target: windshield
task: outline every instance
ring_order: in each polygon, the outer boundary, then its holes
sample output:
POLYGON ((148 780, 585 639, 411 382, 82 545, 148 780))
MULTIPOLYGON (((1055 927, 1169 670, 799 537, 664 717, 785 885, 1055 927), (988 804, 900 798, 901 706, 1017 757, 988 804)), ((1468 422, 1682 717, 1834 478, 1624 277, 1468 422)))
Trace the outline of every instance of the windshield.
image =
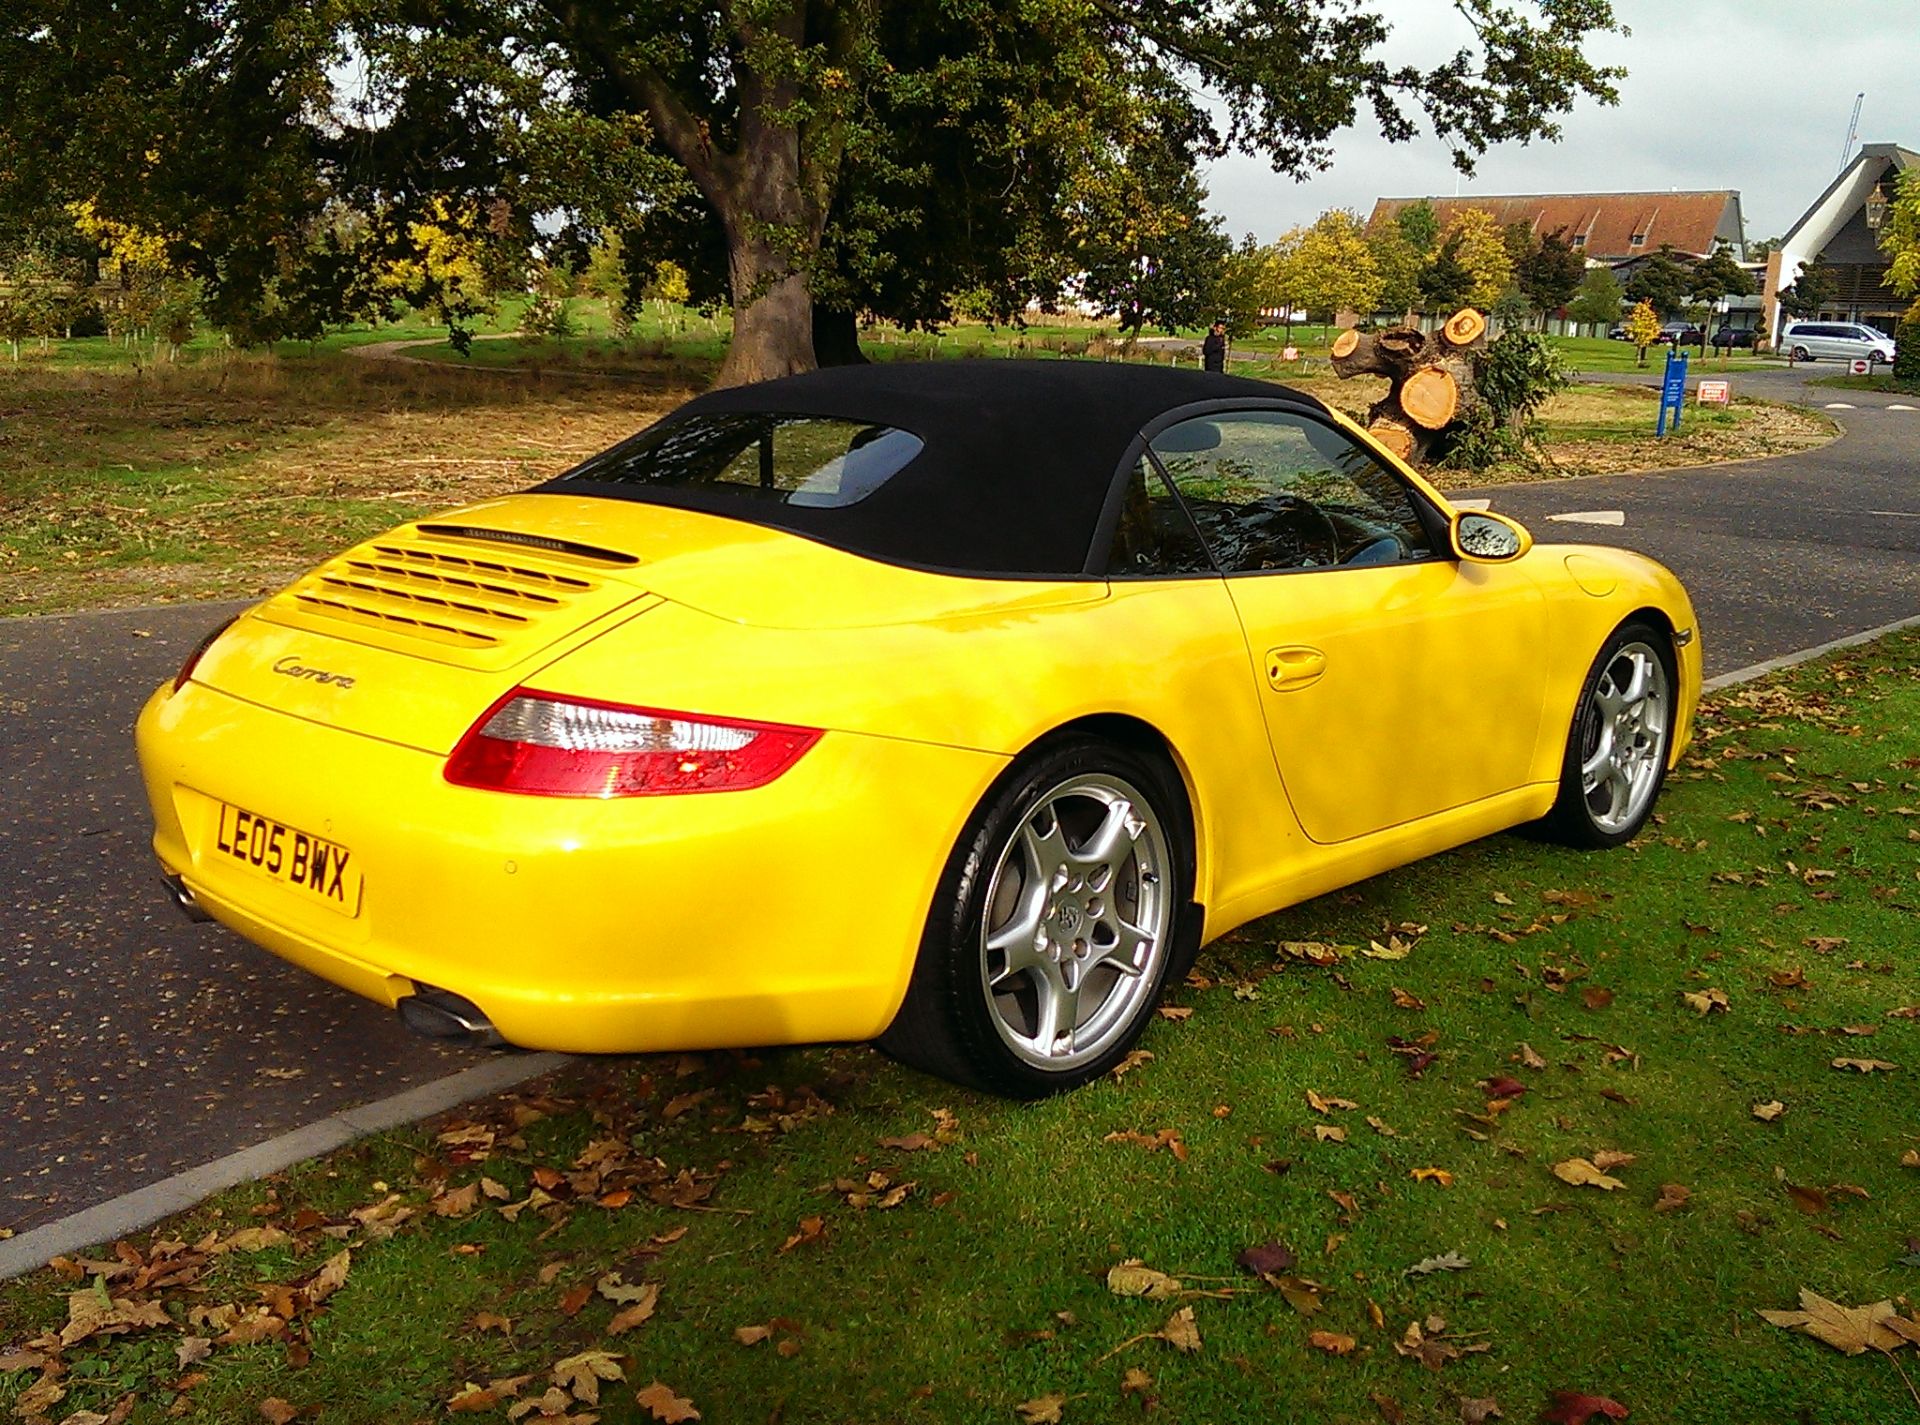
POLYGON ((553 482, 557 487, 572 482, 637 486, 661 490, 699 491, 745 507, 770 503, 828 508, 846 507, 865 499, 912 461, 924 447, 919 437, 894 427, 838 418, 755 412, 720 412, 660 424, 580 464, 553 482))

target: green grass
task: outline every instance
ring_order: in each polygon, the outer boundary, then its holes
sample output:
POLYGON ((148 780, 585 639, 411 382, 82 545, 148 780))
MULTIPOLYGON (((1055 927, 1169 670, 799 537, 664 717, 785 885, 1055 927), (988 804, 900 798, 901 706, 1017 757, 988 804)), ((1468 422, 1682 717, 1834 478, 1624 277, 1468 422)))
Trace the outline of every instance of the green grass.
MULTIPOLYGON (((217 1346, 186 1394, 195 1420, 251 1425, 267 1396, 343 1421, 434 1420, 464 1383, 533 1372, 532 1397, 560 1358, 599 1347, 619 1353, 628 1382, 605 1386, 604 1419, 645 1420, 632 1392, 658 1379, 694 1401, 708 1422, 1014 1421, 1017 1403, 1062 1392, 1067 1422, 1133 1418, 1124 1373, 1149 1372, 1161 1419, 1188 1421, 1378 1421, 1377 1393, 1421 1423, 1456 1419, 1456 1396, 1496 1397, 1508 1421, 1533 1420, 1558 1389, 1615 1397, 1640 1421, 1890 1423, 1916 1408, 1891 1360, 1846 1356, 1758 1319, 1808 1287, 1849 1305, 1919 1293, 1920 1176, 1899 1158, 1919 1143, 1920 1021, 1887 1015, 1920 999, 1911 955, 1920 817, 1920 639, 1908 634, 1811 665, 1713 702, 1648 834, 1622 852, 1578 855, 1514 835, 1486 840, 1255 923, 1213 947, 1170 1000, 1192 1017, 1155 1023, 1131 1072, 1037 1106, 997 1102, 912 1074, 858 1047, 597 1061, 468 1115, 500 1134, 489 1159, 472 1164, 428 1128, 393 1133, 217 1199, 154 1237, 271 1223, 293 1234, 288 1247, 217 1258, 196 1284, 156 1294, 177 1319, 192 1305, 250 1304, 351 1244, 348 1283, 301 1326, 312 1361, 295 1366, 284 1343, 217 1346), (492 1176, 520 1201, 539 1171, 571 1172, 596 1139, 627 1164, 603 1184, 547 1178, 555 1199, 508 1222, 496 1211, 416 1217, 379 1242, 345 1216, 394 1192, 419 1210, 441 1189, 492 1176), (1234 1264, 1242 1248, 1275 1239, 1297 1253, 1296 1274, 1324 1284, 1324 1309, 1310 1319, 1234 1264), (661 1285, 658 1313, 629 1335, 608 1337, 612 1303, 566 1299, 610 1269, 661 1285), (1435 1313, 1492 1348, 1429 1372, 1393 1350, 1409 1322, 1435 1313), (1222 1295, 1155 1303, 1112 1295, 1104 1273, 1132 1257, 1222 1295), (1348 956, 1324 969, 1277 951, 1288 941, 1364 947, 1411 923, 1404 961, 1348 956), (1549 1166, 1606 1149, 1636 1154, 1616 1192, 1564 1185, 1549 1166), (832 1184, 876 1174, 914 1187, 895 1209, 851 1206, 832 1184), (647 1191, 685 1168, 713 1175, 700 1211, 657 1205, 647 1191), (1193 1308, 1203 1347, 1190 1356, 1150 1339, 1180 1304, 1193 1308), (1435 1061, 1417 1078, 1387 1040, 1431 1035, 1435 1061), (1494 1116, 1479 1084, 1506 1074, 1527 1092, 1494 1116), (1108 1135, 1179 1133, 1184 1159, 1108 1135), (1798 1209, 1787 1184, 1837 1190, 1817 1216, 1798 1209), (1682 993, 1720 988, 1731 1010, 1700 1018, 1682 993), (936 1130, 944 1112, 954 1128, 924 1152, 880 1140, 936 1130), (1467 1270, 1407 1276, 1414 1262, 1455 1250, 1467 1270), (1838 1055, 1894 1061, 1893 1074, 1838 1072, 1838 1055), (1343 1358, 1310 1347, 1315 1328, 1357 1339, 1343 1358), (585 1199, 632 1180, 633 1202, 602 1208, 585 1199), (1358 1104, 1322 1117, 1306 1104, 1308 1090, 1358 1104), (1667 1183, 1691 1189, 1680 1211, 1653 1210, 1667 1183), (748 1348, 733 1330, 772 1322, 776 1338, 748 1348), (479 1310, 511 1318, 511 1336, 474 1326, 479 1310), (1451 1188, 1410 1176, 1429 1166, 1454 1174, 1451 1188), (1751 1107, 1777 1098, 1785 1116, 1762 1123, 1751 1107), (815 1216, 823 1233, 781 1250, 815 1216)), ((104 1410, 132 1391, 134 1424, 163 1419, 179 1376, 173 1328, 84 1341, 64 1352, 66 1409, 104 1410)), ((0 1356, 58 1325, 79 1282, 44 1273, 0 1288, 0 1356)), ((39 1378, 22 1369, 0 1377, 0 1408, 39 1378)))

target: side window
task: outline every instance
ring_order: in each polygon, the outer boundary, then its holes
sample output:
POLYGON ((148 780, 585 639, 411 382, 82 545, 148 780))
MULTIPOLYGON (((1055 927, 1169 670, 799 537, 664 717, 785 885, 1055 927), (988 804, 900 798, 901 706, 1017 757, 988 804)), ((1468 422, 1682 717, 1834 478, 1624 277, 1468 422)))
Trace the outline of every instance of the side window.
POLYGON ((1161 475, 1143 454, 1129 478, 1125 498, 1114 533, 1108 572, 1112 577, 1144 577, 1213 574, 1215 569, 1188 516, 1161 475))
POLYGON ((1227 573, 1295 570, 1408 562, 1433 558, 1433 546, 1405 483, 1339 431, 1291 412, 1246 411, 1196 418, 1174 425, 1154 438, 1150 447, 1181 494, 1219 568, 1227 573))

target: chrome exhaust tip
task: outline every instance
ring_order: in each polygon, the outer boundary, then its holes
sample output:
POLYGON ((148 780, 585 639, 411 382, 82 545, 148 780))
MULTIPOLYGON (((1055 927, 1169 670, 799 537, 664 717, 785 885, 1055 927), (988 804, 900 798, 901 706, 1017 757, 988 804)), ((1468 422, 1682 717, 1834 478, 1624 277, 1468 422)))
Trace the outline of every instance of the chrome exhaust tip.
POLYGON ((415 993, 401 998, 397 1005, 399 1016, 410 1031, 429 1039, 464 1042, 482 1047, 505 1047, 506 1040, 478 1006, 464 997, 417 981, 415 993))
POLYGON ((163 869, 161 874, 170 899, 189 921, 198 923, 209 922, 214 918, 199 905, 194 893, 181 876, 163 869))

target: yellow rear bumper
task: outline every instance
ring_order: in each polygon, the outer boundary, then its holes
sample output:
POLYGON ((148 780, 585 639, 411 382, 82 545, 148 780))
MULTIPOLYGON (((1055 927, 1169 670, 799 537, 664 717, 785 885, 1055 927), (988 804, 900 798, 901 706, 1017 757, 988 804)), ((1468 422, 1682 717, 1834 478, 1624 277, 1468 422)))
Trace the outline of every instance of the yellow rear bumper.
POLYGON ((452 991, 477 1003, 509 1042, 529 1048, 613 1052, 866 1039, 885 1029, 903 997, 937 879, 969 813, 1005 760, 983 753, 831 732, 778 781, 757 791, 596 801, 482 792, 445 783, 441 757, 274 712, 196 683, 176 694, 163 687, 145 706, 136 733, 161 862, 217 920, 282 957, 356 993, 390 1006, 422 983, 452 991), (352 916, 217 853, 211 843, 222 801, 349 847, 366 880, 352 916))

